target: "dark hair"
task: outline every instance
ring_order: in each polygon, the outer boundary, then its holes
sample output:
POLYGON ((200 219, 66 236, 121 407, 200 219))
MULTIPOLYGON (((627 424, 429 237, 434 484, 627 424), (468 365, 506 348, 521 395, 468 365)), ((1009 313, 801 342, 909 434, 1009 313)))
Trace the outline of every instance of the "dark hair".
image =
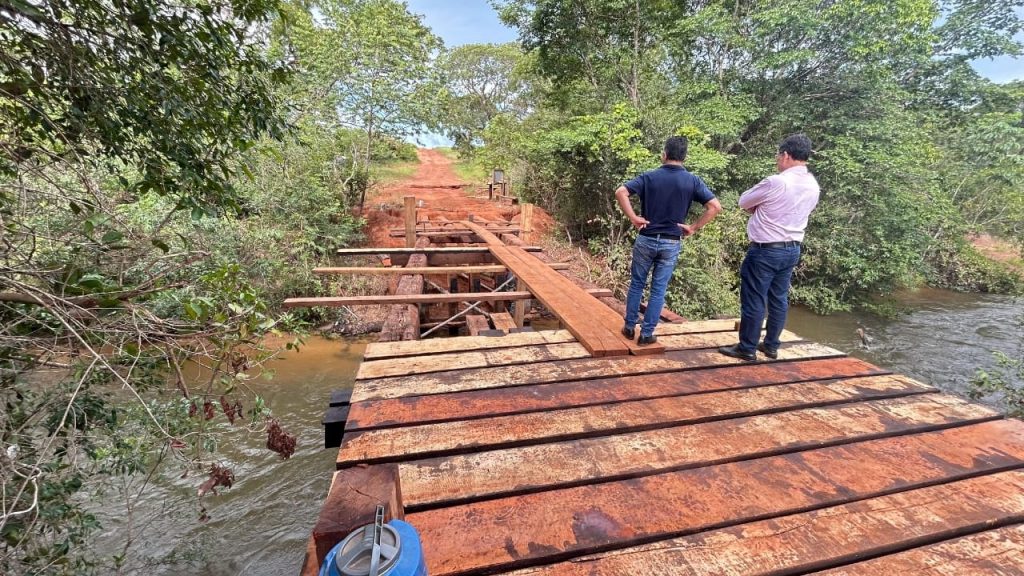
POLYGON ((684 136, 674 136, 667 139, 664 150, 667 160, 672 161, 682 161, 686 158, 688 146, 688 139, 684 136))
POLYGON ((807 161, 812 153, 812 145, 810 140, 804 133, 796 133, 788 136, 783 140, 779 146, 779 153, 788 153, 791 158, 800 161, 807 161))

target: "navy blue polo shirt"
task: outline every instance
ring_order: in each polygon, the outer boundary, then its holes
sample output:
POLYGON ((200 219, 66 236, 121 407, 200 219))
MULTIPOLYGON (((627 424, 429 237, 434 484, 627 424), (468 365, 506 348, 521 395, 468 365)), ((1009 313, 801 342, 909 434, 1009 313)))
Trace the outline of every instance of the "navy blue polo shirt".
POLYGON ((642 174, 624 184, 630 194, 639 196, 641 203, 641 216, 651 222, 640 231, 641 235, 650 236, 661 234, 679 237, 682 233, 677 224, 685 222, 691 203, 695 201, 705 204, 715 198, 713 194, 702 180, 681 166, 665 164, 659 168, 642 174))

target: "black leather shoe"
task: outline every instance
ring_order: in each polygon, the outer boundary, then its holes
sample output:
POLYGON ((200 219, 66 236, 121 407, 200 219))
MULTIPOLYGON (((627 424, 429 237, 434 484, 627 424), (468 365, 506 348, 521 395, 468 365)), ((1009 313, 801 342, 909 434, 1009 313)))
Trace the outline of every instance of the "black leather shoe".
POLYGON ((721 354, 746 361, 756 361, 756 353, 746 353, 741 351, 738 344, 731 346, 718 348, 718 350, 721 354))
POLYGON ((624 326, 621 331, 621 334, 629 340, 633 340, 635 336, 635 331, 633 327, 624 326))
POLYGON ((777 359, 778 355, 778 349, 769 349, 763 342, 758 344, 757 350, 764 354, 764 355, 770 359, 777 359))
POLYGON ((641 346, 653 344, 657 342, 657 338, 653 335, 649 336, 645 336, 641 335, 636 343, 641 346))

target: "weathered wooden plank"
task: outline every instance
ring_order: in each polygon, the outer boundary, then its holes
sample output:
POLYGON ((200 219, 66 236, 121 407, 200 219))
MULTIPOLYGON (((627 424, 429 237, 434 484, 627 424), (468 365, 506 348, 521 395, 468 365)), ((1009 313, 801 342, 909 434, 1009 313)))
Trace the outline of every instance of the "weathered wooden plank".
MULTIPOLYGON (((579 343, 572 342, 561 344, 539 345, 525 347, 505 348, 402 358, 395 358, 365 362, 360 365, 356 376, 357 380, 431 373, 470 368, 536 363, 589 357, 589 352, 579 343)), ((508 328, 497 328, 504 330, 508 328)))
MULTIPOLYGON (((505 446, 515 446, 645 430, 822 405, 864 398, 894 396, 926 391, 930 389, 889 376, 825 383, 812 382, 724 391, 680 397, 660 398, 479 419, 364 431, 347 431, 337 461, 339 466, 365 462, 407 461, 429 455, 475 451, 505 446)), ((579 462, 588 469, 593 466, 589 461, 579 462)))
MULTIPOLYGON (((534 298, 530 292, 517 292, 474 292, 447 294, 405 294, 383 295, 298 298, 289 298, 284 301, 284 308, 309 307, 333 307, 363 305, 420 304, 434 304, 456 302, 490 302, 504 300, 524 300, 534 298)), ((594 293, 600 295, 611 294, 610 290, 598 290, 594 293)))
POLYGON ((504 312, 499 312, 491 315, 491 320, 494 325, 495 329, 506 331, 518 328, 510 313, 504 312))
MULTIPOLYGON (((507 573, 511 576, 616 576, 631 574, 650 576, 763 576, 804 573, 856 560, 914 548, 997 526, 1024 521, 1024 472, 1012 471, 903 492, 824 509, 746 524, 580 558, 568 562, 507 573)), ((884 566, 868 561, 826 574, 909 575, 927 573, 924 562, 898 568, 891 564, 895 557, 878 559, 884 566)), ((979 554, 975 549, 967 559, 980 560, 1000 548, 985 545, 979 554)), ((1024 564, 1019 557, 1014 574, 1024 573, 1024 564)), ((941 571, 937 574, 961 575, 963 571, 941 571)), ((948 566, 948 556, 942 558, 942 566, 948 566)), ((927 549, 910 552, 916 555, 927 549)))
MULTIPOLYGON (((502 265, 472 265, 470 266, 435 266, 413 267, 325 267, 313 268, 312 273, 319 275, 387 275, 420 274, 428 275, 435 274, 453 274, 466 273, 478 274, 491 273, 498 274, 507 272, 507 268, 502 265)), ((546 264, 553 270, 568 269, 569 264, 553 262, 546 264)))
POLYGON ((876 440, 607 483, 544 492, 408 514, 406 519, 417 527, 427 551, 428 573, 437 576, 480 570, 499 571, 594 552, 613 547, 633 545, 761 519, 821 508, 1024 466, 1024 422, 1001 420, 940 431, 876 440))
MULTIPOLYGON (((357 380, 396 376, 417 375, 462 369, 545 362, 589 357, 589 352, 578 342, 561 344, 539 345, 528 347, 514 347, 463 352, 454 352, 425 356, 387 359, 362 362, 357 375, 357 380)), ((664 337, 663 343, 668 350, 709 349, 733 343, 736 337, 729 333, 710 333, 706 334, 689 334, 664 337)), ((510 314, 491 314, 496 329, 505 331, 516 328, 510 314)), ((780 336, 781 342, 797 342, 800 338, 786 330, 780 336)))
MULTIPOLYGON (((551 362, 534 365, 519 365, 469 369, 433 374, 366 380, 358 382, 353 392, 353 402, 375 399, 393 398, 491 388, 499 388, 624 375, 682 371, 744 364, 742 360, 727 357, 713 350, 687 350, 667 353, 665 355, 639 358, 596 358, 551 362)), ((844 354, 831 348, 813 343, 795 343, 780 348, 777 361, 800 359, 840 357, 844 354)))
POLYGON ((380 466, 358 467, 336 472, 333 478, 326 502, 322 508, 313 532, 318 565, 322 563, 325 556, 332 548, 353 530, 374 521, 374 514, 377 505, 384 505, 387 519, 395 518, 402 519, 404 515, 398 481, 398 472, 396 466, 380 466))
MULTIPOLYGON (((627 354, 634 351, 636 344, 628 341, 619 334, 620 325, 610 329, 607 323, 601 321, 605 312, 614 315, 610 310, 562 275, 542 267, 538 260, 513 247, 504 247, 492 245, 490 250, 497 260, 508 267, 516 276, 566 327, 594 356, 610 356, 627 354)), ((657 353, 664 350, 659 344, 645 347, 647 352, 657 353)))
MULTIPOLYGON (((571 342, 576 340, 567 330, 546 330, 527 334, 516 334, 525 338, 483 338, 471 339, 467 337, 459 338, 449 338, 407 342, 381 342, 369 344, 364 354, 365 360, 381 359, 395 357, 424 355, 458 351, 464 351, 571 342)), ((655 332, 660 337, 665 336, 714 332, 733 332, 735 340, 735 320, 710 320, 708 321, 694 321, 677 324, 660 323, 655 332)))
MULTIPOLYGON (((386 247, 349 248, 337 249, 336 254, 344 256, 361 256, 386 254, 395 255, 424 254, 490 254, 490 249, 485 246, 457 246, 453 247, 406 248, 386 247)), ((522 249, 528 252, 542 252, 544 248, 537 246, 521 246, 522 249)))
MULTIPOLYGON (((439 506, 465 501, 677 470, 905 433, 926 431, 949 426, 1000 418, 997 412, 948 395, 934 394, 906 397, 894 397, 919 392, 894 378, 887 389, 882 383, 873 388, 849 383, 830 395, 809 384, 787 385, 789 394, 808 393, 806 402, 779 397, 779 408, 796 408, 792 411, 759 415, 632 433, 438 458, 399 465, 405 507, 439 506), (827 407, 801 408, 808 406, 888 397, 893 398, 827 407)), ((721 418, 745 413, 721 414, 721 418)))
MULTIPOLYGON (((480 418, 565 408, 694 394, 723 390, 792 383, 806 381, 889 374, 888 372, 855 358, 844 357, 791 363, 747 364, 716 369, 712 375, 702 371, 695 371, 640 375, 507 388, 498 388, 443 394, 358 402, 352 405, 346 425, 347 430, 367 429, 480 418)), ((504 338, 521 336, 515 333, 504 338)))
MULTIPOLYGON (((526 253, 517 248, 505 247, 501 240, 478 225, 468 222, 462 222, 466 227, 472 230, 488 244, 495 258, 510 269, 566 326, 583 345, 595 356, 620 355, 630 353, 635 345, 630 345, 614 331, 593 320, 599 316, 597 309, 608 309, 592 298, 588 298, 583 290, 564 277, 542 267, 537 259, 525 260, 526 253)), ((661 352, 660 346, 654 345, 647 348, 649 352, 661 352)))
POLYGON ((988 531, 843 567, 816 573, 823 576, 874 576, 878 575, 953 576, 1021 576, 1024 572, 1024 525, 1015 525, 988 531))
MULTIPOLYGON (((474 233, 470 229, 456 227, 448 228, 431 227, 427 228, 419 228, 414 232, 418 236, 426 236, 437 237, 467 235, 471 235, 474 233)), ((517 233, 520 231, 518 227, 496 227, 487 229, 494 234, 517 233)), ((407 236, 405 230, 393 230, 389 232, 389 236, 395 238, 407 236)))
POLYGON ((375 343, 368 344, 364 353, 364 360, 377 360, 393 358, 434 355, 462 351, 475 351, 574 342, 574 337, 566 330, 544 330, 534 332, 510 334, 506 337, 500 339, 485 337, 463 337, 431 339, 413 342, 375 343))

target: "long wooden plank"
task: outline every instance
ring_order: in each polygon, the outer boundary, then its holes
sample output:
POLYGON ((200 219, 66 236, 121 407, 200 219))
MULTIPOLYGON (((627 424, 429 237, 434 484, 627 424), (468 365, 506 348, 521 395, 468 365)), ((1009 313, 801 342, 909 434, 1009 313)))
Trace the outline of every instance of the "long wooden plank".
MULTIPOLYGON (((791 363, 747 364, 716 369, 713 374, 696 371, 639 375, 506 388, 497 388, 442 394, 357 402, 352 404, 346 424, 346 430, 368 429, 461 420, 665 397, 681 396, 715 391, 829 379, 837 379, 888 374, 888 372, 855 358, 844 357, 791 363)), ((504 338, 520 336, 515 333, 504 338)))
MULTIPOLYGON (((491 250, 485 246, 458 246, 454 247, 407 248, 391 247, 346 248, 338 249, 336 253, 343 256, 362 256, 386 254, 398 255, 421 254, 489 254, 491 250)), ((544 248, 537 246, 522 246, 521 248, 528 252, 542 252, 544 248)))
MULTIPOLYGON (((813 382, 724 391, 705 394, 634 401, 454 422, 346 433, 337 460, 339 466, 365 462, 406 461, 429 455, 466 452, 505 446, 515 446, 653 429, 843 402, 864 398, 896 396, 929 390, 910 382, 888 376, 824 383, 813 382)), ((585 468, 592 469, 595 464, 588 460, 574 460, 585 468)))
MULTIPOLYGON (((289 298, 284 301, 284 308, 325 306, 330 307, 361 305, 418 304, 433 304, 457 302, 490 302, 504 300, 526 300, 534 297, 530 292, 518 291, 508 292, 475 292, 444 294, 401 294, 389 295, 289 298)), ((611 290, 599 290, 595 292, 600 295, 611 294, 611 290)))
MULTIPOLYGON (((507 268, 502 265, 471 265, 469 266, 437 266, 415 267, 325 267, 313 268, 312 273, 319 275, 367 275, 436 274, 458 274, 462 273, 471 274, 493 273, 498 274, 507 272, 507 268)), ((570 264, 553 262, 546 265, 555 270, 568 269, 570 264)))
MULTIPOLYGON (((461 370, 440 373, 367 380, 357 383, 353 393, 352 402, 368 400, 485 389, 569 381, 623 375, 655 373, 702 369, 743 364, 742 360, 727 357, 713 350, 687 350, 667 353, 660 356, 615 358, 596 358, 551 362, 535 365, 519 365, 461 370)), ((780 348, 777 361, 817 358, 839 357, 845 355, 831 348, 813 343, 796 343, 780 348)))
MULTIPOLYGON (((472 234, 473 233, 470 229, 456 227, 450 228, 431 227, 429 228, 418 228, 415 232, 417 236, 424 236, 428 235, 435 236, 452 236, 472 234)), ((517 227, 503 227, 499 228, 490 228, 489 231, 496 234, 513 233, 517 233, 521 230, 517 227)), ((389 232, 389 237, 406 237, 406 231, 402 230, 393 230, 389 232)))
MULTIPOLYGON (((922 396, 901 397, 827 407, 819 407, 626 434, 437 458, 400 465, 404 506, 411 507, 447 505, 458 502, 610 480, 716 464, 912 432, 916 432, 1000 418, 997 412, 948 395, 930 394, 922 396)), ((874 390, 865 387, 835 391, 835 402, 862 400, 919 392, 894 380, 889 388, 880 385, 874 390)), ((824 402, 829 396, 809 385, 790 385, 793 391, 807 391, 811 396, 806 403, 791 402, 793 408, 824 402)))
MULTIPOLYGON (((589 352, 578 342, 571 343, 508 348, 447 353, 420 357, 396 358, 363 362, 357 373, 356 380, 395 376, 416 375, 453 370, 545 362, 589 357, 589 352)), ((668 351, 713 348, 733 343, 737 338, 731 333, 711 333, 707 334, 688 334, 664 337, 663 343, 668 351)), ((507 330, 515 324, 507 313, 503 316, 499 314, 491 314, 497 330, 507 330)), ((779 339, 785 343, 800 341, 799 336, 784 330, 779 339)))
POLYGON ((566 330, 541 330, 533 332, 512 333, 503 338, 483 337, 462 337, 430 339, 416 342, 369 343, 364 352, 364 360, 377 360, 393 358, 415 357, 442 354, 460 351, 475 351, 574 342, 574 337, 566 330))
POLYGON ((497 349, 404 358, 395 358, 365 362, 360 365, 356 376, 357 380, 441 372, 461 369, 536 363, 589 357, 589 352, 581 345, 575 342, 568 343, 497 349))
MULTIPOLYGON (((507 266, 516 276, 566 327, 594 356, 608 356, 629 354, 635 346, 617 333, 621 326, 613 330, 599 320, 606 307, 565 277, 543 267, 535 257, 530 262, 524 258, 529 256, 517 248, 492 246, 491 250, 496 260, 507 266)), ((658 345, 646 347, 648 352, 660 352, 664 349, 658 345)))
POLYGON ((935 432, 895 437, 614 482, 557 490, 407 514, 406 519, 417 528, 427 551, 427 571, 434 576, 537 565, 613 547, 623 547, 771 517, 792 514, 1024 466, 1024 422, 1001 420, 935 432))
MULTIPOLYGON (((605 330, 605 333, 610 334, 612 339, 621 340, 620 330, 624 322, 623 317, 606 306, 594 306, 588 311, 593 314, 589 317, 589 321, 605 330)), ((664 352, 664 346, 660 343, 642 346, 631 340, 626 340, 630 353, 634 355, 642 355, 659 354, 664 352)), ((528 258, 532 260, 536 259, 521 251, 516 251, 514 256, 524 260, 528 258)), ((564 276, 562 282, 566 285, 575 285, 564 276)), ((494 258, 501 260, 496 253, 494 258)), ((496 252, 492 248, 492 253, 496 252)))
MULTIPOLYGON (((504 338, 499 339, 487 337, 472 339, 468 337, 454 338, 442 338, 408 342, 382 342, 369 344, 364 353, 364 360, 409 356, 415 356, 460 351, 466 351, 571 342, 576 340, 567 330, 544 330, 535 332, 511 334, 504 338)), ((688 322, 677 324, 659 323, 655 333, 660 337, 664 336, 716 332, 735 332, 735 320, 710 320, 688 322)))
MULTIPOLYGON (((1013 471, 959 481, 778 518, 771 519, 581 558, 572 561, 507 573, 513 576, 617 576, 629 574, 652 576, 762 576, 803 573, 870 557, 901 551, 1006 524, 1024 522, 1024 472, 1013 471)), ((841 569, 827 574, 905 575, 928 573, 923 562, 898 568, 891 563, 896 557, 886 557, 841 569)), ((1000 546, 986 541, 967 558, 975 562, 1000 550, 1000 546)), ((1015 575, 1024 573, 1024 563, 1018 558, 1015 575)), ((970 572, 946 570, 932 573, 958 575, 970 572)), ((948 555, 944 555, 939 566, 951 568, 948 555)), ((910 554, 917 555, 928 550, 914 550, 910 554)))
POLYGON ((1016 525, 980 533, 844 567, 817 573, 823 576, 874 576, 878 575, 953 576, 1021 576, 1024 572, 1024 526, 1016 525))
MULTIPOLYGON (((588 297, 583 290, 564 277, 542 267, 535 257, 532 262, 520 258, 520 254, 527 255, 522 249, 506 247, 499 238, 479 225, 465 221, 461 224, 472 230, 488 244, 494 257, 507 267, 560 319, 579 341, 595 356, 618 355, 630 353, 632 347, 626 344, 625 339, 601 325, 593 322, 597 308, 607 308, 594 298, 588 297)), ((658 345, 647 347, 652 352, 660 351, 658 345)))

